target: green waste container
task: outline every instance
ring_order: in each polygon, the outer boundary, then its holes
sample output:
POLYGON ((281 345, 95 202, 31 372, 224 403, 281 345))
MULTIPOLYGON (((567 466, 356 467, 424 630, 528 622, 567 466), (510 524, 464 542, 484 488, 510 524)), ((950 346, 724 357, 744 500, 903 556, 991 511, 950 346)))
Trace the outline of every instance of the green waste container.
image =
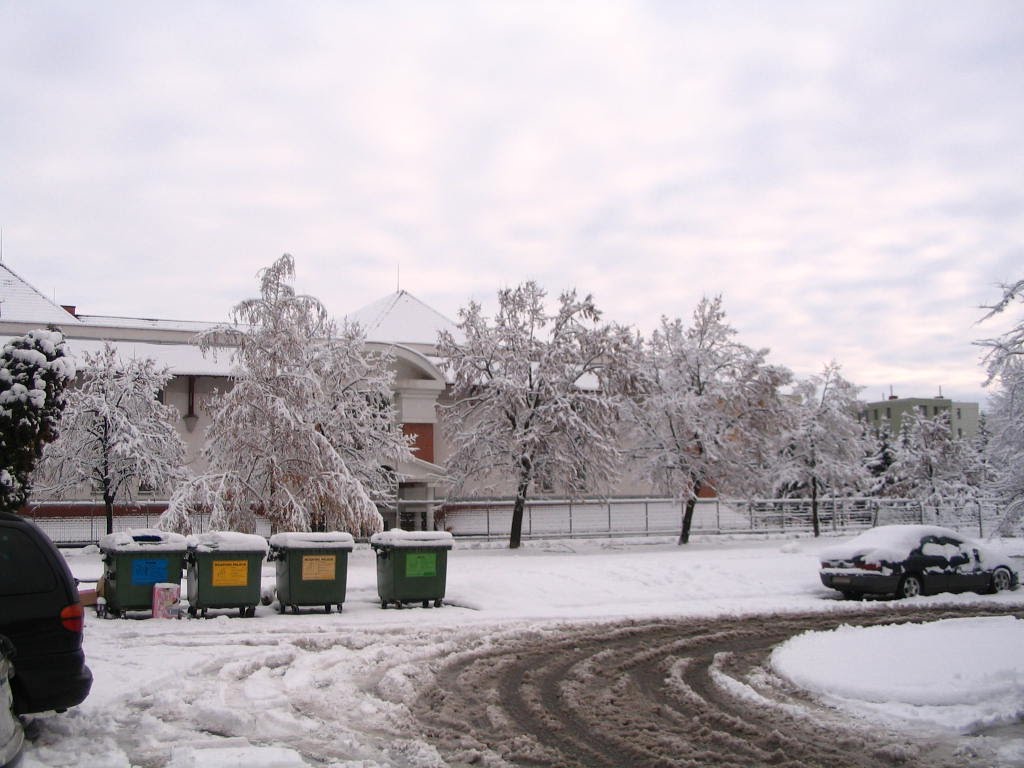
POLYGON ((277 598, 280 612, 284 614, 289 606, 298 614, 300 606, 323 605, 328 614, 333 604, 341 612, 346 592, 348 553, 353 550, 354 540, 351 534, 342 532, 288 532, 273 535, 270 539, 270 552, 267 560, 275 562, 277 598))
POLYGON ((200 613, 205 617, 209 609, 237 609, 242 617, 255 616, 255 608, 261 597, 262 565, 268 550, 267 540, 259 535, 230 532, 209 532, 188 537, 186 557, 188 612, 193 617, 200 613))
POLYGON ((440 607, 445 593, 446 582, 447 554, 454 544, 450 533, 437 531, 413 531, 391 530, 371 536, 370 543, 376 554, 378 592, 383 609, 393 602, 399 609, 406 603, 421 602, 426 609, 432 601, 435 607, 440 607))
POLYGON ((103 565, 102 590, 107 616, 119 616, 130 610, 152 610, 154 585, 163 583, 180 584, 187 541, 183 535, 152 529, 135 529, 105 535, 99 541, 103 565))

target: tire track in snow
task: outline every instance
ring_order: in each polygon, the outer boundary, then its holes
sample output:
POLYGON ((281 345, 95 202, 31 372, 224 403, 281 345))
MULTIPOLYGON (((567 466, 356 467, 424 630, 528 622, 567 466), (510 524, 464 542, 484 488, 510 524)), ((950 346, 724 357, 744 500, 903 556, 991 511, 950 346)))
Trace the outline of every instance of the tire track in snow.
POLYGON ((906 731, 890 730, 829 708, 773 675, 768 660, 774 646, 806 630, 829 630, 844 624, 867 625, 1001 614, 1024 615, 1019 609, 981 608, 914 608, 899 603, 866 609, 825 614, 774 615, 702 620, 687 619, 566 626, 546 631, 509 631, 490 638, 485 644, 455 655, 440 664, 411 708, 429 741, 454 765, 589 766, 823 766, 962 766, 965 756, 954 756, 952 742, 919 739, 906 731))

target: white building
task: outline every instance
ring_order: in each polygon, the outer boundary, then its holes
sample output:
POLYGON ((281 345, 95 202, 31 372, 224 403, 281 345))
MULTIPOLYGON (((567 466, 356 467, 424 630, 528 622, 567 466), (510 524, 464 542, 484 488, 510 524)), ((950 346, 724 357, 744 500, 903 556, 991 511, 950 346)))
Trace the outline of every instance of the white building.
MULTIPOLYGON (((187 460, 193 472, 203 470, 201 452, 208 417, 203 406, 213 392, 231 387, 232 356, 228 353, 205 357, 191 341, 197 333, 219 323, 101 316, 78 314, 75 307, 55 304, 8 266, 0 262, 0 338, 11 338, 51 324, 61 328, 74 357, 98 350, 109 341, 123 359, 152 358, 174 375, 163 395, 164 401, 175 406, 181 415, 178 429, 187 447, 187 460)), ((431 508, 443 478, 441 442, 438 438, 436 403, 445 391, 445 380, 431 356, 439 330, 460 333, 452 322, 405 291, 399 291, 347 316, 365 329, 369 347, 389 347, 395 359, 395 403, 405 433, 415 436, 414 459, 397 467, 401 479, 398 495, 404 526, 432 527, 431 508)), ((394 510, 383 511, 389 526, 399 523, 394 510)))

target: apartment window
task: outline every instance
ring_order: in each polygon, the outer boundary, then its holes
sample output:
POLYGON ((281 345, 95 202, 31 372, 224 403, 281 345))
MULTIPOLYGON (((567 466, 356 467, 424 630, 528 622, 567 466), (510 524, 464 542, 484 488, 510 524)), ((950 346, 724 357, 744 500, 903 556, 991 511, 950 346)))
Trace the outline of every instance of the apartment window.
POLYGON ((892 416, 892 411, 891 407, 886 407, 885 410, 886 415, 886 419, 887 419, 891 420, 892 416))
POLYGON ((957 427, 957 435, 958 439, 962 438, 963 436, 963 432, 962 428, 957 427))
POLYGON ((957 408, 956 411, 956 416, 957 420, 961 420, 962 419, 962 415, 961 408, 957 408))
POLYGON ((873 409, 873 420, 877 422, 878 420, 879 422, 879 410, 877 409, 873 409))
POLYGON ((927 405, 920 405, 919 407, 920 411, 923 416, 927 417, 928 413, 928 409, 927 405))

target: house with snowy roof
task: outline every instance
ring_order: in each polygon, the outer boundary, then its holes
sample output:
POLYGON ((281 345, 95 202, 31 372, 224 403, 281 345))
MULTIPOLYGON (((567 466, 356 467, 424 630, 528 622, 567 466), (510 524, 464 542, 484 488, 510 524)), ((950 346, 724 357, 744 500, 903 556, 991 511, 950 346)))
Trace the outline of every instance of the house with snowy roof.
MULTIPOLYGON (((202 405, 215 391, 230 388, 233 363, 231 354, 204 355, 192 341, 196 334, 219 324, 214 322, 118 317, 78 313, 76 306, 56 304, 7 265, 0 262, 0 335, 8 339, 51 324, 63 330, 70 353, 80 360, 84 354, 98 351, 106 342, 113 345, 122 359, 150 358, 169 369, 173 376, 163 394, 164 401, 175 406, 181 415, 178 429, 187 446, 187 460, 193 470, 201 471, 203 437, 208 418, 202 405)), ((432 528, 432 508, 444 478, 442 442, 437 439, 437 405, 447 385, 432 353, 440 330, 460 334, 454 323, 406 291, 398 291, 350 314, 346 319, 359 324, 366 332, 368 346, 390 349, 395 363, 395 404, 404 432, 413 437, 414 458, 396 467, 401 481, 398 491, 400 513, 384 509, 387 524, 419 528, 432 528)))

